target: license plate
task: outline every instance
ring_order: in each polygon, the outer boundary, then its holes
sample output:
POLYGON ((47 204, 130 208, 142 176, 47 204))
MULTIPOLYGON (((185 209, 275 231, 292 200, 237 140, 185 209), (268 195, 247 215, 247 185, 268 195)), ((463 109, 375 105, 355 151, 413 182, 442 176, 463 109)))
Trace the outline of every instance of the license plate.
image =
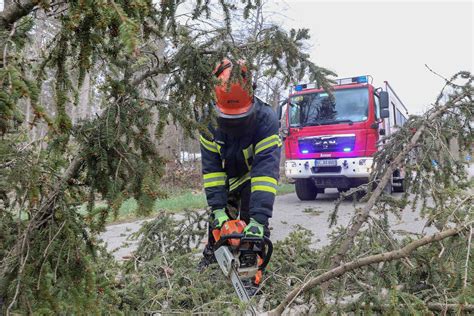
POLYGON ((315 160, 315 166, 318 167, 336 166, 337 166, 337 160, 335 159, 318 159, 320 160, 315 160))

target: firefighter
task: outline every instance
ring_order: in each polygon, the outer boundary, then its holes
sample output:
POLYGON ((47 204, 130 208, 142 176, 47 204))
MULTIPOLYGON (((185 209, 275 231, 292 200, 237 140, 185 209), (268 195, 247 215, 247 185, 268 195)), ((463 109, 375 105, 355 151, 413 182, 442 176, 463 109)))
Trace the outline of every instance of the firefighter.
MULTIPOLYGON (((202 161, 203 181, 208 204, 212 210, 209 227, 208 242, 203 253, 203 257, 199 265, 200 270, 215 261, 213 246, 215 242, 211 232, 212 228, 220 228, 228 220, 237 216, 247 224, 243 233, 250 237, 269 237, 270 233, 268 226, 274 203, 279 175, 279 169, 281 140, 278 134, 279 126, 277 116, 270 106, 253 95, 253 89, 248 89, 250 76, 244 63, 239 63, 242 78, 234 82, 229 82, 233 66, 231 61, 225 59, 214 69, 214 74, 220 82, 214 87, 216 99, 214 108, 217 112, 217 124, 215 128, 209 127, 212 138, 200 135, 202 161)), ((260 280, 254 280, 256 286, 260 280)))

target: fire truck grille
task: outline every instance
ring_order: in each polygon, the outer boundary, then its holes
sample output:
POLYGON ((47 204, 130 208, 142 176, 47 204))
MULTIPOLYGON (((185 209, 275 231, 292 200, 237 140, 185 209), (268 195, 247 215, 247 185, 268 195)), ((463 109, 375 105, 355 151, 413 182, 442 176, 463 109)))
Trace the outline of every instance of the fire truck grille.
POLYGON ((335 136, 321 136, 301 138, 298 140, 300 152, 305 153, 335 152, 349 152, 354 150, 355 140, 355 135, 343 135, 339 136, 333 135, 335 136))

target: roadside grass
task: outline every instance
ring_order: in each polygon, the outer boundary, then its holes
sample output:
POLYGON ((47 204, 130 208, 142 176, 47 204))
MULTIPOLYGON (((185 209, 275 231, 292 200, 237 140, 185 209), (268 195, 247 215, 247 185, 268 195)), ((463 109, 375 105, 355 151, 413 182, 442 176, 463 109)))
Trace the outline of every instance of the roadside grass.
POLYGON ((277 190, 277 195, 283 195, 296 192, 295 191, 295 186, 294 184, 286 183, 282 183, 284 184, 280 184, 277 190))
MULTIPOLYGON (((152 212, 148 215, 151 217, 155 215, 160 211, 164 210, 172 213, 181 211, 185 209, 193 210, 206 208, 206 201, 205 196, 202 192, 196 193, 193 191, 185 191, 177 194, 166 199, 157 199, 154 204, 152 212)), ((137 202, 133 197, 123 202, 119 210, 117 218, 113 219, 112 222, 132 220, 138 217, 135 213, 138 206, 137 202)))
MULTIPOLYGON (((157 199, 154 204, 152 212, 147 217, 154 217, 158 212, 163 211, 174 213, 182 211, 186 209, 193 210, 203 209, 206 208, 207 204, 204 192, 188 190, 180 190, 174 194, 170 193, 168 199, 157 199)), ((111 214, 107 220, 108 223, 114 223, 131 221, 142 217, 136 215, 136 211, 138 206, 137 202, 133 197, 124 201, 119 209, 116 217, 111 214)), ((277 190, 277 195, 282 195, 294 192, 294 184, 280 184, 277 190)), ((79 209, 79 213, 84 214, 86 213, 86 206, 82 205, 79 209)), ((107 205, 101 203, 96 204, 96 208, 102 208, 107 205)))

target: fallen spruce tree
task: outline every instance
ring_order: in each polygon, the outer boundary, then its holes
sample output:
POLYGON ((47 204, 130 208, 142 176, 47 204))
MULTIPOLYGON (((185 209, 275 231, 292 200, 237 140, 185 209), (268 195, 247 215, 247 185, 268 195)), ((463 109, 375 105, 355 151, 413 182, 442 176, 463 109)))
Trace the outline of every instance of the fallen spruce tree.
MULTIPOLYGON (((120 295, 115 261, 99 246, 98 233, 104 229, 106 221, 117 213, 124 200, 134 196, 138 203, 137 214, 148 215, 156 199, 165 196, 160 183, 166 162, 157 148, 166 125, 172 123, 181 125, 187 136, 193 137, 214 118, 208 117, 198 124, 196 117, 203 117, 212 99, 216 79, 211 73, 224 56, 234 61, 245 59, 252 70, 264 71, 267 77, 276 77, 285 84, 306 78, 328 88, 333 73, 314 64, 304 49, 309 38, 308 29, 285 31, 273 22, 262 23, 262 4, 260 0, 232 1, 112 1, 8 1, 0 15, 0 314, 50 314, 117 313, 125 309, 137 310, 146 309, 146 299, 128 304, 127 297, 120 295), (250 22, 255 27, 254 32, 240 32, 234 20, 243 21, 245 30, 250 22), (86 112, 85 116, 77 117, 78 110, 86 112)), ((238 66, 232 75, 239 74, 238 66)))
MULTIPOLYGON (((293 233, 287 238, 275 244, 275 252, 263 284, 263 294, 254 298, 254 309, 266 315, 357 314, 436 314, 440 312, 452 314, 471 314, 474 310, 472 239, 474 218, 472 182, 466 174, 466 162, 455 158, 448 145, 451 139, 456 138, 461 152, 467 152, 472 144, 472 76, 467 73, 459 73, 446 83, 453 91, 445 102, 438 100, 431 110, 419 117, 411 117, 407 124, 388 140, 384 149, 376 155, 371 185, 353 190, 346 195, 356 194, 360 190, 366 190, 365 204, 356 204, 354 216, 348 227, 338 227, 331 237, 331 244, 321 249, 310 249, 312 232, 303 229, 293 233), (389 216, 401 217, 401 212, 418 212, 428 231, 422 234, 393 231, 388 221, 389 216), (394 170, 402 167, 406 171, 405 192, 401 198, 394 198, 386 194, 384 189, 394 170)), ((246 311, 246 307, 237 298, 229 281, 224 278, 217 266, 200 273, 196 272, 200 241, 205 235, 205 213, 187 213, 186 219, 179 221, 164 213, 145 225, 136 237, 141 239, 132 259, 122 268, 117 268, 122 308, 127 311, 136 310, 162 314, 175 313, 205 313, 226 312, 232 314, 246 311)), ((337 209, 331 218, 334 222, 337 217, 337 209)))

